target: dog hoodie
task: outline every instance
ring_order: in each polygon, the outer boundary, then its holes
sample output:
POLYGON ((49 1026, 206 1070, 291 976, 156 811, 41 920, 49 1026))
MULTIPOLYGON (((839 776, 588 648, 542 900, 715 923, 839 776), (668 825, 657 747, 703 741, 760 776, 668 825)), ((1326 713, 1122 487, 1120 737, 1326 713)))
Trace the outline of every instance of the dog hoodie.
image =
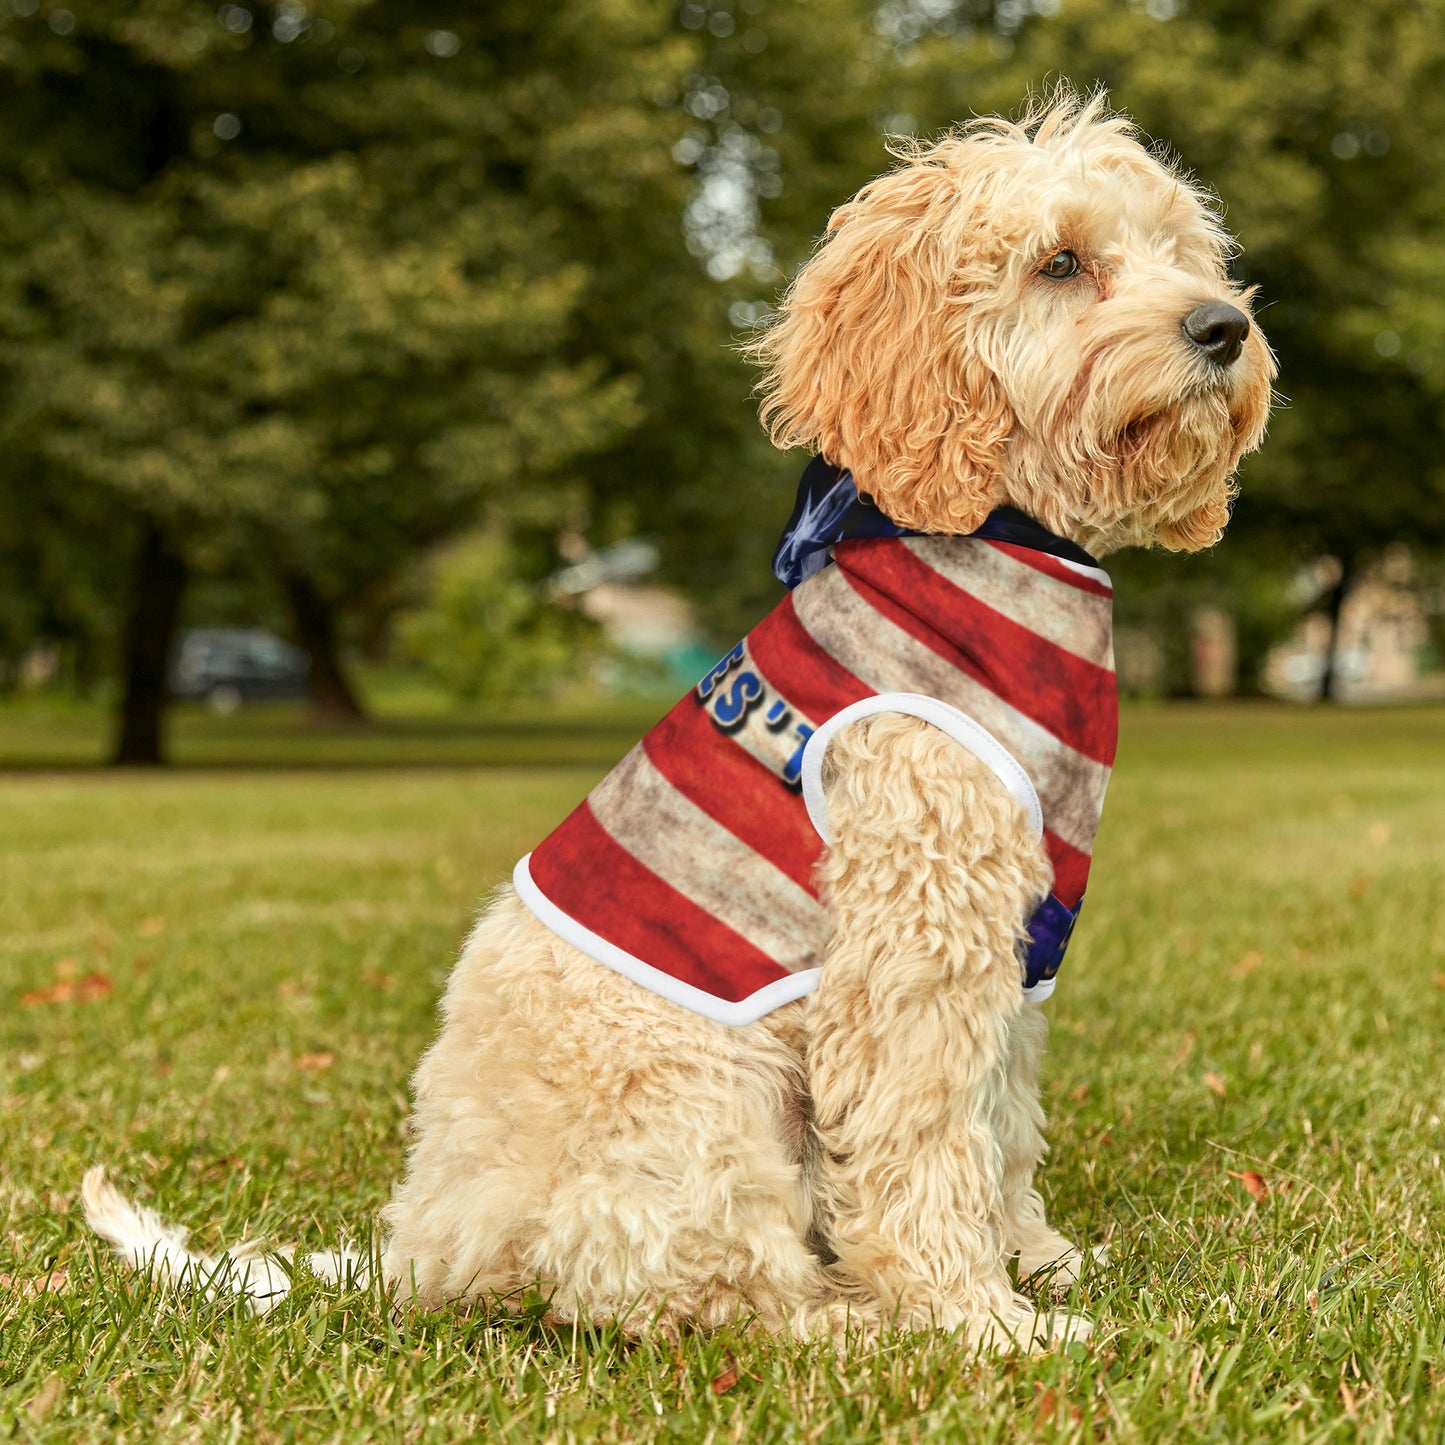
POLYGON ((1024 808, 1053 865, 1053 888, 1030 920, 1020 979, 1026 999, 1048 997, 1080 909, 1118 732, 1110 581, 1082 549, 1007 508, 970 536, 920 535, 897 526, 857 493, 850 476, 819 459, 808 470, 774 567, 793 590, 646 735, 563 823, 516 866, 513 882, 520 899, 552 930, 596 960, 676 1003, 723 1023, 744 1025, 816 988, 830 925, 812 876, 829 836, 820 770, 829 741, 843 725, 876 712, 901 712, 931 722, 990 767, 1024 808))

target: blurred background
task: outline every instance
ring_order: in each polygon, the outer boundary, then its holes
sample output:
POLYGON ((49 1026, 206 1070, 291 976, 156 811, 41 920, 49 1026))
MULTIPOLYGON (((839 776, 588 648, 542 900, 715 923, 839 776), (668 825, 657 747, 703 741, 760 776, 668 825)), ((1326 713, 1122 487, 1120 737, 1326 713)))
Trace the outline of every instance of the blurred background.
POLYGON ((1445 3, 1408 0, 494 0, 452 5, 359 0, 216 5, 195 0, 0 0, 0 761, 163 761, 176 717, 227 736, 342 728, 354 737, 399 718, 496 717, 677 694, 775 600, 768 561, 804 459, 776 454, 761 436, 738 343, 763 319, 837 204, 888 164, 887 135, 932 133, 975 112, 1006 111, 1055 78, 1100 85, 1223 199, 1287 397, 1263 452, 1248 461, 1229 538, 1209 556, 1116 556, 1120 683, 1138 697, 1267 695, 1297 704, 1445 698, 1445 3))

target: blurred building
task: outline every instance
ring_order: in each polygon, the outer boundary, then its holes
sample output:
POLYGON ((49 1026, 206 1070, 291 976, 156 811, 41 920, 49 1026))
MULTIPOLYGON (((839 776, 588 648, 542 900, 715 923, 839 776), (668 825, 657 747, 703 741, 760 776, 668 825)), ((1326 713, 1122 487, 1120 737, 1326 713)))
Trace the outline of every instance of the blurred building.
POLYGON ((582 611, 600 625, 612 649, 601 680, 620 689, 655 686, 675 689, 689 687, 716 661, 716 649, 707 643, 690 603, 676 592, 647 580, 660 560, 655 546, 641 539, 629 539, 594 552, 576 548, 577 561, 549 577, 545 590, 554 598, 575 597, 582 611))
MULTIPOLYGON (((1431 668, 1429 619, 1426 595, 1418 585, 1408 548, 1389 549, 1379 566, 1352 584, 1341 607, 1335 650, 1335 697, 1348 702, 1377 702, 1445 697, 1445 673, 1431 668)), ((1276 696, 1309 701, 1319 696, 1331 641, 1331 624, 1326 610, 1308 611, 1289 639, 1269 652, 1260 676, 1263 690, 1276 696)), ((1338 574, 1329 575, 1329 560, 1301 582, 1315 596, 1333 586, 1338 574)))

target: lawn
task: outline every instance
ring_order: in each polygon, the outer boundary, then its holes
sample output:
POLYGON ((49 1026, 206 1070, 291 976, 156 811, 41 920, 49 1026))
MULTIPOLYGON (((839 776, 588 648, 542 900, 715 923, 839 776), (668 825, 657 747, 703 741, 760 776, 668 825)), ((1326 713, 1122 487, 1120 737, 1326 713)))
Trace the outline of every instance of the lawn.
POLYGON ((950 1337, 901 1337, 859 1357, 729 1335, 688 1340, 680 1351, 458 1312, 394 1316, 372 1292, 334 1292, 307 1278, 272 1316, 154 1292, 88 1242, 75 1210, 82 1169, 103 1159, 136 1197, 189 1225, 206 1248, 249 1232, 321 1248, 345 1232, 363 1239, 403 1160, 407 1072, 432 1032, 434 1000, 478 901, 627 744, 648 709, 607 717, 400 724, 350 738, 308 734, 287 714, 185 722, 176 752, 188 767, 156 777, 59 768, 97 755, 94 721, 0 716, 0 758, 31 767, 0 778, 0 1437, 45 1440, 900 1440, 1324 1441, 1445 1439, 1445 1131, 1439 1043, 1445 1023, 1445 710, 1301 711, 1246 707, 1129 710, 1088 906, 1054 1001, 1046 1089, 1054 1149, 1043 1188, 1064 1231, 1112 1246, 1075 1301, 1099 1322, 1095 1341, 1049 1357, 979 1362, 950 1337))

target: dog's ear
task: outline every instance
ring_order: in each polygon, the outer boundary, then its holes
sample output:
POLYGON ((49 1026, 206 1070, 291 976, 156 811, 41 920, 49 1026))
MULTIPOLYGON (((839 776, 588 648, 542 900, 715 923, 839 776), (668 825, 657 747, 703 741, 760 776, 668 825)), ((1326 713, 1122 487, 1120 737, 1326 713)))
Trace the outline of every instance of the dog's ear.
POLYGON ((1002 456, 1014 423, 1001 386, 981 354, 970 290, 970 239, 961 202, 968 186, 965 139, 954 139, 913 155, 903 166, 873 182, 833 215, 828 234, 787 291, 775 320, 748 351, 764 367, 762 416, 776 446, 809 446, 852 472, 857 483, 895 522, 926 531, 961 533, 975 530, 1003 499, 1002 456))

